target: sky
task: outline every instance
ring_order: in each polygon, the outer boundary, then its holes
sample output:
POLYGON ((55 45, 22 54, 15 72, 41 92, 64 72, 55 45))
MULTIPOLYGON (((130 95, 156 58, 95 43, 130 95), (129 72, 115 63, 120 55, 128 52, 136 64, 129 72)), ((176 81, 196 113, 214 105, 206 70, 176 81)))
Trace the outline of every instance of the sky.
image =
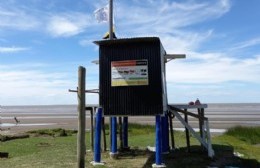
MULTIPOLYGON (((187 103, 199 98, 202 103, 260 103, 260 97, 260 19, 259 0, 242 1, 237 0, 119 0, 114 0, 114 21, 117 38, 148 37, 159 37, 167 53, 174 54, 186 54, 186 59, 174 60, 166 64, 168 99, 169 103, 187 103)), ((77 94, 68 92, 68 90, 77 88, 78 67, 83 65, 86 69, 86 89, 96 89, 99 85, 98 77, 99 73, 98 66, 90 62, 98 59, 99 49, 93 42, 101 39, 108 30, 108 23, 98 23, 94 16, 94 11, 107 5, 109 0, 79 0, 75 1, 69 0, 0 0, 0 105, 40 105, 63 104, 77 104, 77 94)), ((87 104, 98 103, 98 94, 87 94, 86 99, 87 104)))

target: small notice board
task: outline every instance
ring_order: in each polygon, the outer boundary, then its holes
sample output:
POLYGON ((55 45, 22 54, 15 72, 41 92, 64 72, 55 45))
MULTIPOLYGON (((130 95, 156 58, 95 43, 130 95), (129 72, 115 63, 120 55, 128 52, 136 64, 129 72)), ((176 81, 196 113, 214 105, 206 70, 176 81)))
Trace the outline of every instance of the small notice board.
POLYGON ((127 60, 123 61, 112 61, 111 64, 111 86, 115 86, 113 87, 120 86, 130 86, 147 85, 149 84, 148 75, 148 60, 127 60))

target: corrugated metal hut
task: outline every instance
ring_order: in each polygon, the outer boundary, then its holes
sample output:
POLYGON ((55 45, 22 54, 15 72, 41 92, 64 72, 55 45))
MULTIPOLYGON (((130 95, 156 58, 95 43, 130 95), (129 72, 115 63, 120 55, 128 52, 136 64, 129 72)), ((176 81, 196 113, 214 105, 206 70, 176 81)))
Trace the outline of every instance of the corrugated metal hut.
POLYGON ((165 68, 164 57, 166 53, 158 37, 144 37, 140 38, 118 39, 97 41, 93 42, 99 46, 99 65, 100 71, 99 82, 99 90, 100 106, 103 107, 105 117, 106 116, 143 116, 161 114, 165 111, 167 106, 165 74, 165 68))

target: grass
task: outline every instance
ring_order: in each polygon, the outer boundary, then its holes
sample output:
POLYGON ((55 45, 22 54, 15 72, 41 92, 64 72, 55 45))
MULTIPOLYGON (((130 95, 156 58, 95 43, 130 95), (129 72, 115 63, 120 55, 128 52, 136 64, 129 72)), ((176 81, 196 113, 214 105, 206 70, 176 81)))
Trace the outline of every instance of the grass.
MULTIPOLYGON (((52 130, 39 130, 30 132, 32 136, 26 139, 18 139, 4 142, 0 142, 0 151, 9 153, 9 159, 0 159, 0 167, 6 168, 9 167, 16 168, 21 167, 32 168, 36 167, 43 168, 47 167, 56 168, 77 167, 76 158, 77 150, 76 144, 77 138, 76 133, 60 129, 56 129, 52 130), (67 136, 60 136, 59 132, 65 132, 67 136)), ((260 148, 259 143, 253 144, 249 141, 245 141, 238 136, 238 134, 245 134, 242 132, 236 131, 231 135, 227 132, 226 134, 219 136, 212 137, 213 147, 217 156, 213 160, 208 158, 206 153, 202 151, 197 141, 193 138, 191 138, 191 153, 187 153, 186 150, 185 134, 182 132, 175 132, 175 138, 176 150, 163 156, 163 162, 169 167, 206 167, 210 165, 220 167, 230 166, 245 167, 259 167, 260 155, 260 148), (241 158, 237 157, 233 155, 234 152, 238 152, 245 155, 241 158)), ((155 142, 155 129, 153 126, 145 125, 129 124, 129 145, 131 146, 131 150, 127 152, 120 152, 118 160, 110 159, 109 151, 107 152, 102 152, 102 161, 106 162, 105 166, 99 166, 102 168, 110 167, 117 168, 123 167, 125 168, 140 167, 144 168, 149 167, 155 162, 155 158, 154 154, 146 150, 146 146, 154 146, 155 142)), ((88 163, 93 160, 93 152, 86 152, 86 167, 93 167, 88 163)), ((89 133, 86 133, 86 143, 87 149, 90 149, 89 141, 90 137, 89 133)), ((250 132, 259 131, 260 128, 249 128, 247 132, 249 136, 250 132)))
POLYGON ((241 140, 251 144, 253 144, 251 145, 260 144, 260 126, 258 127, 247 127, 237 126, 235 127, 230 129, 224 134, 229 135, 235 137, 241 140))
POLYGON ((70 135, 74 134, 78 132, 75 130, 66 130, 61 128, 58 128, 54 129, 45 129, 35 130, 29 131, 26 133, 33 134, 35 136, 40 136, 45 135, 57 137, 64 136, 72 136, 70 135))

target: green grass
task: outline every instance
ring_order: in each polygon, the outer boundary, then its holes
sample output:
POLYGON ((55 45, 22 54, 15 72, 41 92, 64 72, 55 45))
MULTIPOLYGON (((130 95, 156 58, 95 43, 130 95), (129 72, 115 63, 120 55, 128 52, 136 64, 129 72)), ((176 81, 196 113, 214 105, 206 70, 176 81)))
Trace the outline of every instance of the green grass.
MULTIPOLYGON (((43 168, 56 168, 77 167, 76 159, 77 151, 77 137, 75 132, 65 131, 65 133, 71 136, 58 136, 61 129, 55 129, 53 130, 40 130, 29 132, 34 135, 26 139, 18 139, 4 142, 0 142, 0 152, 8 152, 10 157, 7 159, 0 159, 0 168, 19 168, 32 168, 36 167, 43 168)), ((191 137, 191 153, 187 153, 187 151, 184 132, 175 131, 175 144, 177 148, 175 151, 163 156, 163 162, 169 167, 207 167, 208 165, 222 167, 228 166, 247 167, 258 167, 260 159, 260 148, 259 144, 252 145, 251 142, 242 140, 235 134, 229 135, 225 134, 220 136, 215 136, 212 138, 213 148, 217 156, 212 160, 207 157, 207 153, 202 151, 197 140, 191 137), (245 155, 241 158, 235 157, 232 153, 237 152, 245 155)), ((106 162, 105 166, 99 166, 103 168, 110 167, 116 168, 149 167, 155 162, 154 153, 149 152, 146 150, 146 146, 154 146, 155 142, 155 130, 154 126, 145 125, 129 124, 129 143, 131 150, 127 152, 121 152, 118 159, 116 160, 110 158, 109 151, 105 152, 102 152, 102 161, 106 162)), ((86 167, 92 167, 89 162, 93 160, 93 152, 86 152, 86 167)), ((86 143, 87 149, 90 149, 90 135, 87 131, 86 136, 86 143)), ((259 131, 259 128, 252 128, 246 131, 250 136, 250 132, 259 131)), ((240 134, 239 130, 236 134, 240 134)), ((245 134, 242 131, 241 134, 245 134)))
POLYGON ((235 137, 241 140, 251 144, 253 145, 258 144, 260 144, 260 126, 258 127, 246 127, 239 126, 232 128, 228 130, 225 134, 228 135, 235 137))
POLYGON ((42 129, 29 131, 26 133, 33 134, 34 136, 38 136, 45 135, 60 137, 58 136, 69 136, 78 132, 75 130, 66 130, 61 128, 57 128, 55 129, 42 129))

